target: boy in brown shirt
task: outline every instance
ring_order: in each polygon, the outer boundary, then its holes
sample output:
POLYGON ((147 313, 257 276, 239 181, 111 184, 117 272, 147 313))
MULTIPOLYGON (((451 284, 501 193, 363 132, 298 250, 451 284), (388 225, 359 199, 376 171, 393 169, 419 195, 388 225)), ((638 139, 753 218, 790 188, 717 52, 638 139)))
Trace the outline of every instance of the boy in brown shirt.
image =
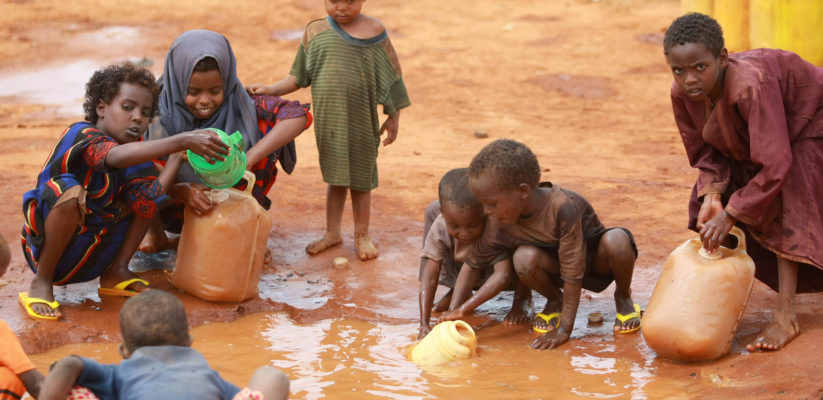
MULTIPOLYGON (((431 312, 441 312, 451 310, 441 316, 440 320, 460 319, 484 302, 508 287, 513 288, 517 283, 510 259, 506 259, 495 268, 474 271, 463 266, 474 244, 484 233, 487 219, 483 214, 482 206, 469 190, 467 168, 457 168, 446 173, 440 181, 438 190, 439 200, 432 203, 426 209, 424 232, 424 245, 421 255, 420 288, 419 296, 420 318, 419 338, 423 337, 431 330, 430 323, 431 312), (450 288, 446 295, 433 306, 437 283, 450 288), (472 289, 478 290, 473 296, 472 289)), ((521 284, 515 292, 511 311, 504 318, 505 323, 517 324, 530 320, 533 313, 531 290, 521 284)))
POLYGON ((613 330, 616 334, 636 332, 640 327, 640 307, 632 301, 630 285, 637 252, 633 237, 628 230, 621 228, 605 229, 590 204, 580 194, 546 183, 540 183, 540 166, 535 156, 527 146, 512 140, 502 139, 488 144, 474 157, 469 167, 469 184, 472 192, 482 204, 490 222, 487 234, 478 242, 469 260, 470 266, 483 268, 499 259, 501 254, 512 252, 512 261, 517 275, 521 282, 545 296, 547 300, 546 306, 533 326, 537 332, 546 332, 531 343, 531 348, 542 349, 553 348, 567 342, 573 328, 582 288, 598 292, 604 290, 614 279, 616 283, 615 300, 617 312, 613 330))

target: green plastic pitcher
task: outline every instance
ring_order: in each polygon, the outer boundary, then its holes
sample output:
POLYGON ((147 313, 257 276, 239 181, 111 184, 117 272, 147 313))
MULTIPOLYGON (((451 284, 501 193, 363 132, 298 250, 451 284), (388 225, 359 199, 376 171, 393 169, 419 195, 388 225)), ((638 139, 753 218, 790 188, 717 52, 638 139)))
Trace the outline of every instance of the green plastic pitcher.
POLYGON ((210 163, 203 157, 194 153, 190 150, 187 151, 188 160, 197 175, 207 186, 217 189, 225 189, 233 186, 241 179, 246 168, 246 156, 244 150, 244 144, 242 134, 237 131, 230 135, 217 128, 207 128, 218 134, 221 140, 229 146, 229 153, 223 162, 213 158, 214 164, 210 163))

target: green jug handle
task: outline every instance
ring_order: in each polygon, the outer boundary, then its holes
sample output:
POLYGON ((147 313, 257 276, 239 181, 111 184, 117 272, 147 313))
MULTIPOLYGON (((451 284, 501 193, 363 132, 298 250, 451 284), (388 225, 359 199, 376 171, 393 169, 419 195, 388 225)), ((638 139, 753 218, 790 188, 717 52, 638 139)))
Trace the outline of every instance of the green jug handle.
POLYGON ((229 139, 231 140, 231 144, 235 146, 242 151, 244 150, 244 144, 242 135, 239 130, 233 133, 233 134, 229 135, 229 139))

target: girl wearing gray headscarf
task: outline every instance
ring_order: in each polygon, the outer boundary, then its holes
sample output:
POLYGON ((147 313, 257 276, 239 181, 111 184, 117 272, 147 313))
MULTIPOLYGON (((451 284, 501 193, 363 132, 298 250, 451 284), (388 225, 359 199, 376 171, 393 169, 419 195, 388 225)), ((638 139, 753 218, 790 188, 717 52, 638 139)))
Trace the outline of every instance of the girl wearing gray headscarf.
MULTIPOLYGON (((256 182, 251 193, 264 208, 268 209, 272 203, 266 196, 276 179, 278 161, 287 173, 292 173, 296 160, 293 140, 311 124, 311 116, 308 112, 309 105, 272 96, 250 96, 237 76, 236 60, 229 41, 222 34, 205 30, 189 30, 175 39, 166 57, 163 75, 160 79, 159 117, 149 126, 148 137, 154 139, 206 128, 217 128, 229 133, 240 131, 243 137, 248 169, 256 175, 256 182)), ((178 175, 178 183, 172 190, 172 197, 193 208, 194 212, 203 213, 212 208, 209 200, 203 192, 206 188, 187 163, 178 175)), ((174 246, 159 229, 152 229, 140 250, 155 251, 174 246)), ((182 226, 182 207, 168 207, 161 217, 167 230, 175 232, 182 226)), ((234 187, 244 190, 246 182, 242 181, 234 187)))

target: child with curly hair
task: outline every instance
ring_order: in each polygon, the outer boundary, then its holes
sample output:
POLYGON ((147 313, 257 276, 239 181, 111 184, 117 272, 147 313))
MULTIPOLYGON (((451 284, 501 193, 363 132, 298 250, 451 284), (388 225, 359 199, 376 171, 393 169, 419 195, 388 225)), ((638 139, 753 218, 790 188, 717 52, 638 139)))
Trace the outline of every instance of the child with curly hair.
POLYGON ((793 299, 797 292, 820 292, 823 288, 823 167, 823 68, 816 67, 794 53, 775 49, 759 49, 731 54, 725 48, 722 30, 717 21, 707 15, 691 13, 678 18, 670 25, 664 37, 664 53, 674 78, 670 93, 674 117, 690 163, 699 173, 691 195, 689 207, 689 228, 699 232, 704 248, 711 251, 720 246, 733 226, 739 225, 746 234, 747 251, 756 264, 756 278, 778 292, 778 301, 771 324, 747 347, 749 351, 780 349, 800 333, 793 299))
POLYGON ((354 243, 357 255, 362 261, 378 257, 378 252, 369 235, 371 191, 379 185, 376 162, 381 133, 387 132, 383 145, 389 145, 397 138, 400 110, 410 105, 397 56, 382 23, 377 19, 360 13, 364 0, 323 0, 328 17, 310 22, 305 29, 296 58, 287 77, 271 86, 255 84, 248 87, 250 93, 280 96, 311 85, 316 118, 315 131, 322 175, 328 186, 326 196, 326 234, 307 245, 306 251, 313 255, 342 243, 341 223, 347 192, 351 193, 354 222, 354 243), (381 126, 377 109, 379 103, 388 117, 381 126))
POLYGON ((22 232, 22 245, 26 260, 35 275, 28 291, 19 293, 19 301, 31 318, 55 320, 64 316, 53 296, 53 285, 62 285, 100 278, 100 295, 130 296, 148 288, 148 282, 138 278, 128 270, 128 263, 146 231, 150 221, 168 200, 168 191, 174 175, 183 161, 183 150, 190 150, 205 157, 221 159, 229 152, 227 147, 212 131, 200 131, 157 141, 142 141, 142 136, 157 109, 157 88, 153 74, 145 69, 126 64, 108 66, 95 72, 87 84, 84 103, 85 121, 72 124, 65 130, 37 178, 36 187, 23 195, 23 208, 25 221, 22 232), (166 168, 159 176, 152 160, 171 154, 166 168))
POLYGON ((567 342, 573 329, 583 288, 600 293, 614 281, 616 285, 614 296, 616 314, 613 331, 616 335, 639 331, 641 320, 640 307, 632 301, 630 288, 637 251, 633 236, 629 230, 622 228, 605 228, 589 202, 579 194, 547 182, 540 183, 540 166, 534 153, 524 144, 509 139, 501 139, 488 144, 472 160, 469 167, 469 184, 472 192, 483 205, 485 213, 490 216, 492 235, 484 235, 469 261, 475 265, 488 265, 510 251, 516 274, 522 283, 545 296, 547 301, 543 311, 534 322, 533 330, 543 333, 530 344, 534 349, 550 349, 567 342))

